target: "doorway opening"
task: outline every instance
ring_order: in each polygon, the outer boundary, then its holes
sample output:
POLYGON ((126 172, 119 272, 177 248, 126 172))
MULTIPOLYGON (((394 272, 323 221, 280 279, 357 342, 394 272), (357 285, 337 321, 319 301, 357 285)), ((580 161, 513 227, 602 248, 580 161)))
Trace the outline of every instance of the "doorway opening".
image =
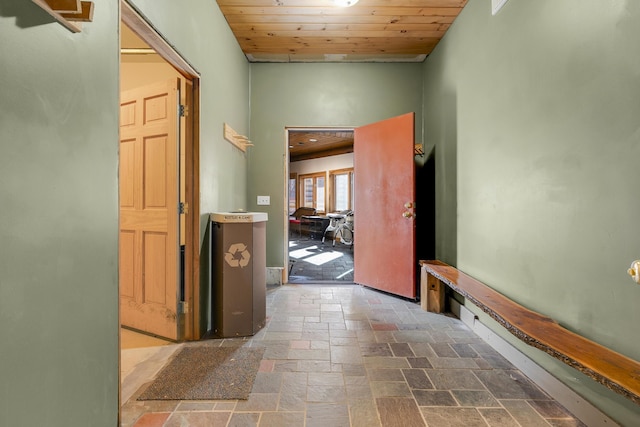
POLYGON ((172 48, 162 36, 126 1, 121 0, 120 65, 120 128, 119 197, 120 203, 119 264, 120 320, 122 326, 134 331, 121 333, 121 348, 197 339, 202 335, 199 329, 199 207, 199 144, 198 139, 199 79, 197 71, 172 48), (153 318, 159 310, 163 319, 153 318))
POLYGON ((354 180, 353 143, 353 128, 286 128, 287 169, 288 179, 286 187, 286 209, 288 214, 286 256, 288 268, 288 283, 353 283, 354 271, 353 257, 356 245, 355 232, 354 180))

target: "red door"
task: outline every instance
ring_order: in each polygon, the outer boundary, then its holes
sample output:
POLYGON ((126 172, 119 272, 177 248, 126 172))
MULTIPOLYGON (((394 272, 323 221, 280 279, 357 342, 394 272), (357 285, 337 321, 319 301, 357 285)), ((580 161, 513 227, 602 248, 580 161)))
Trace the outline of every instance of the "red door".
POLYGON ((354 176, 355 180, 354 241, 354 282, 366 286, 409 298, 416 298, 415 222, 414 217, 415 189, 414 144, 414 113, 409 113, 404 115, 356 128, 354 136, 354 176))

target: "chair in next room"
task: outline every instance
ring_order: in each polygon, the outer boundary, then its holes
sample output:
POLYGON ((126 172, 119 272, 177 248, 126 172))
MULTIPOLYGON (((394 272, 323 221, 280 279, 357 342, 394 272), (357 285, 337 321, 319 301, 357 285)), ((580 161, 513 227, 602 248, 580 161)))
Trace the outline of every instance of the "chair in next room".
POLYGON ((294 211, 289 217, 289 225, 290 225, 289 229, 290 235, 294 226, 297 230, 299 238, 302 236, 302 225, 303 221, 302 216, 312 216, 316 215, 316 209, 308 207, 300 207, 294 211))
POLYGON ((341 243, 352 246, 354 231, 353 227, 354 221, 353 222, 354 213, 351 209, 337 212, 328 214, 330 221, 323 234, 322 243, 324 244, 327 233, 332 234, 333 246, 335 246, 336 238, 339 238, 341 243))

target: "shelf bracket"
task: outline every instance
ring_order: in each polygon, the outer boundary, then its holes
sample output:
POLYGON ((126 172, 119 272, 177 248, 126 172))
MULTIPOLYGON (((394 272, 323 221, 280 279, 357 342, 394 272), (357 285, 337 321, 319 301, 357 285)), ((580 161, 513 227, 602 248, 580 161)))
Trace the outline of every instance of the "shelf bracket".
POLYGON ((235 146, 242 151, 246 152, 247 147, 253 146, 250 140, 245 136, 239 134, 234 130, 226 123, 224 123, 224 138, 235 146))

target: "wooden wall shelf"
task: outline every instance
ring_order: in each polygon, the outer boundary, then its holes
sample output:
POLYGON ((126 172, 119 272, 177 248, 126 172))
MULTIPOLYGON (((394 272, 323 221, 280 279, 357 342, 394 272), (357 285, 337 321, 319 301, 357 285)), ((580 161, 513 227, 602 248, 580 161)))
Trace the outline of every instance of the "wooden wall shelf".
POLYGON ((231 128, 228 124, 224 123, 224 138, 245 153, 248 146, 254 146, 251 142, 246 136, 238 134, 236 131, 231 128))
POLYGON ((82 31, 82 22, 91 22, 93 18, 94 3, 92 1, 70 0, 31 0, 39 6, 64 26, 72 32, 76 33, 82 31))

